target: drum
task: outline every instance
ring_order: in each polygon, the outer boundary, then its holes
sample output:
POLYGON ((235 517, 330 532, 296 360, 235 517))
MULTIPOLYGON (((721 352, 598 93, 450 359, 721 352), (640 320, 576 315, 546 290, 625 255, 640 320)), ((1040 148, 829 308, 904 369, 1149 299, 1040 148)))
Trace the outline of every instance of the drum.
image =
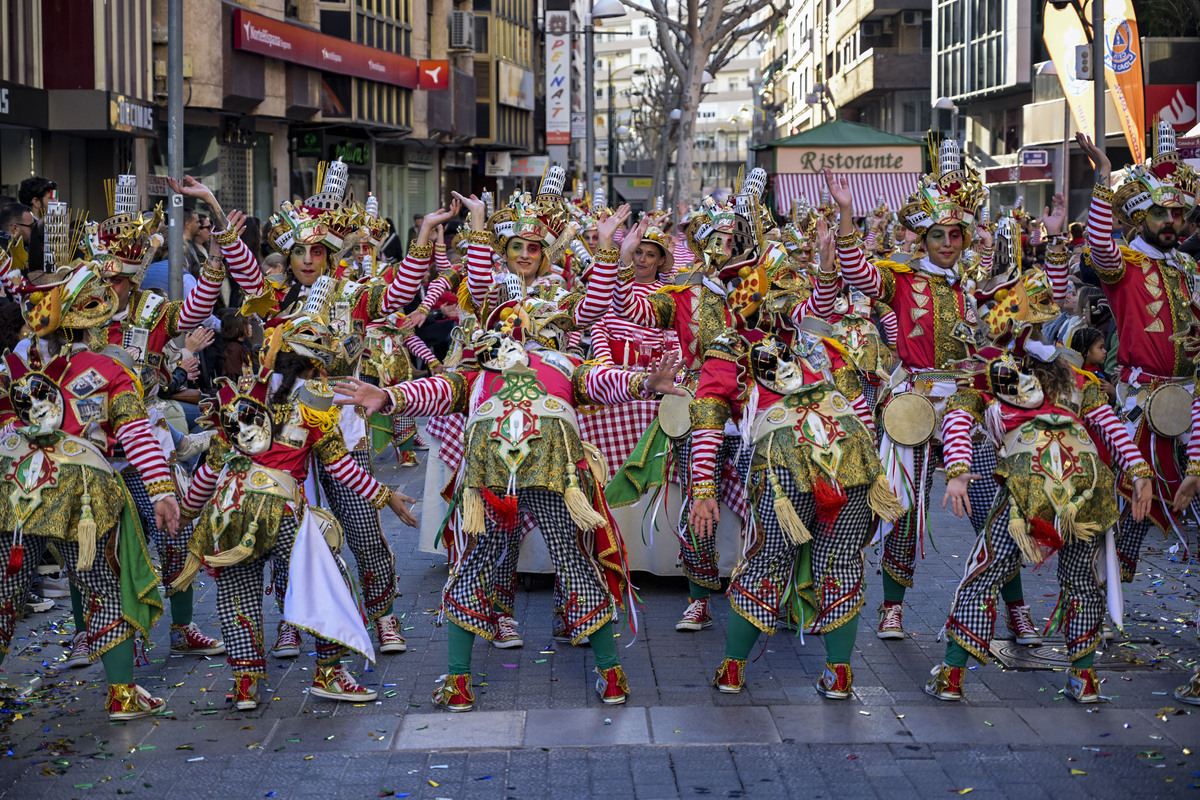
POLYGON ((344 536, 342 527, 336 517, 326 509, 309 505, 307 510, 313 517, 316 524, 327 544, 335 554, 340 553, 344 544, 344 536))
POLYGON ((691 391, 685 389, 686 395, 665 395, 660 402, 658 413, 658 421, 663 432, 671 439, 682 439, 688 436, 691 430, 690 403, 694 396, 691 391))
POLYGON ((883 410, 882 423, 884 430, 892 440, 899 445, 913 447, 923 445, 931 439, 935 430, 937 415, 934 405, 923 395, 911 392, 903 392, 892 396, 883 410))
POLYGON ((1145 412, 1146 421, 1152 431, 1158 435, 1173 438, 1178 437, 1188 432, 1191 426, 1191 411, 1193 396, 1184 387, 1177 384, 1164 384, 1154 390, 1146 401, 1145 412))

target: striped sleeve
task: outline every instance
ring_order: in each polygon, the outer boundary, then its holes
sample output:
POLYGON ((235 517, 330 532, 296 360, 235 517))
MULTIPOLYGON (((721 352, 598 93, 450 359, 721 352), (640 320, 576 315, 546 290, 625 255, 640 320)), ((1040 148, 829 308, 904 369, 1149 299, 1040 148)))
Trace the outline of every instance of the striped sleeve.
POLYGON ((617 405, 651 398, 634 393, 635 383, 641 385, 642 381, 636 381, 632 379, 644 377, 642 375, 618 368, 606 366, 596 366, 586 371, 583 381, 584 392, 589 400, 604 405, 617 405))
POLYGON ((342 455, 332 462, 324 464, 329 474, 338 482, 365 499, 373 501, 384 487, 369 473, 361 468, 347 452, 342 455))
POLYGON ((882 275, 878 267, 870 263, 861 247, 857 245, 847 247, 837 246, 837 255, 843 278, 845 282, 863 292, 871 298, 879 298, 882 292, 883 284, 882 275))
POLYGON ((1187 447, 1187 475, 1200 475, 1200 397, 1193 401, 1191 413, 1192 425, 1191 432, 1187 447))
POLYGON ((706 428, 693 430, 691 437, 691 482, 694 484, 705 481, 714 481, 717 453, 724 439, 724 430, 706 428))
POLYGON ((195 329, 205 322, 210 316, 220 295, 222 283, 211 281, 202 270, 201 276, 194 287, 183 299, 176 330, 170 332, 172 336, 195 329))
POLYGON ((402 413, 406 416, 421 417, 448 415, 455 412, 454 405, 455 398, 452 384, 446 379, 440 376, 431 377, 408 381, 389 387, 385 390, 392 399, 392 409, 385 408, 383 413, 402 413))
POLYGON ((694 255, 686 243, 686 233, 681 232, 676 238, 673 254, 674 265, 673 268, 676 271, 683 269, 691 263, 694 259, 694 255))
POLYGON ((881 322, 887 342, 890 346, 895 347, 899 336, 898 317, 894 311, 890 311, 881 317, 881 322))
POLYGON ((942 438, 944 445, 944 462, 948 477, 952 478, 969 470, 972 457, 972 448, 971 431, 976 421, 966 409, 957 408, 946 412, 942 426, 942 438))
POLYGON ((842 280, 838 278, 831 282, 825 283, 818 279, 813 281, 813 293, 802 303, 798 304, 792 313, 793 322, 799 324, 801 317, 809 315, 814 316, 824 320, 833 314, 837 298, 842 288, 842 280))
POLYGON ((605 320, 603 319, 592 327, 591 336, 592 360, 602 364, 614 364, 610 343, 611 335, 605 320))
POLYGON ((876 432, 875 423, 873 416, 864 395, 860 393, 850 402, 858 416, 870 433, 874 436, 876 432))
POLYGON ((439 363, 435 355, 427 345, 419 337, 414 334, 410 334, 403 341, 404 346, 409 350, 409 352, 428 364, 439 363))
POLYGON ((435 266, 439 273, 452 268, 452 265, 449 259, 447 249, 444 243, 440 242, 434 245, 434 255, 433 257, 435 266))
POLYGON ((1088 412, 1084 418, 1092 432, 1102 440, 1108 448, 1110 453, 1116 453, 1121 466, 1128 472, 1141 465, 1145 468, 1149 468, 1130 436, 1127 428, 1116 416, 1111 405, 1102 404, 1088 412))
POLYGON ((249 247, 239 238, 229 245, 221 245, 221 251, 231 276, 241 289, 249 296, 257 296, 263 293, 264 285, 264 279, 258 263, 249 247))
POLYGON ((392 279, 385 292, 380 312, 385 315, 401 310, 416 296, 428 271, 433 256, 415 255, 416 251, 429 248, 419 248, 414 245, 409 248, 409 252, 393 271, 392 279))
POLYGON ((207 463, 203 462, 194 473, 186 495, 182 500, 182 508, 193 513, 198 513, 215 491, 218 475, 207 463))
POLYGON ((496 281, 492 269, 492 250, 490 246, 476 241, 470 241, 467 252, 467 282, 471 298, 477 304, 481 304, 496 281))
POLYGON ((1069 288, 1069 260, 1064 250, 1048 248, 1044 263, 1047 276, 1051 284, 1054 299, 1060 303, 1066 296, 1069 288))
POLYGON ((616 248, 600 249, 596 255, 583 299, 579 302, 574 311, 575 323, 582 328, 587 328, 595 324, 611 309, 613 292, 617 282, 619 252, 616 248))
POLYGON ((1113 223, 1111 202, 1098 194, 1093 193, 1087 221, 1087 237, 1092 263, 1100 278, 1109 282, 1117 280, 1123 272, 1124 263, 1118 247, 1112 237, 1113 223))
MULTIPOLYGON (((155 485, 172 484, 171 472, 158 441, 148 420, 144 416, 130 420, 116 430, 116 436, 124 451, 127 459, 137 470, 149 492, 155 485)), ((152 501, 166 493, 152 492, 151 497, 152 501)))

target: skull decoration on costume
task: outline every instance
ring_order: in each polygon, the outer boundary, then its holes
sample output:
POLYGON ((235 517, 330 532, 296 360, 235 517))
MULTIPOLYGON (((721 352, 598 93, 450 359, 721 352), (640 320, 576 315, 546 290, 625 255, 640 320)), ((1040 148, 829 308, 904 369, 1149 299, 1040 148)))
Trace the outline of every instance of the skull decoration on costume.
POLYGON ((43 373, 34 371, 26 374, 13 383, 9 391, 10 398, 18 417, 25 426, 23 433, 30 436, 39 436, 53 433, 61 427, 64 417, 65 406, 61 390, 50 378, 43 373))
POLYGON ((235 383, 224 377, 217 379, 220 408, 219 420, 227 438, 239 452, 245 455, 254 456, 265 452, 271 448, 274 437, 274 424, 267 400, 271 371, 265 367, 256 375, 247 368, 235 383))

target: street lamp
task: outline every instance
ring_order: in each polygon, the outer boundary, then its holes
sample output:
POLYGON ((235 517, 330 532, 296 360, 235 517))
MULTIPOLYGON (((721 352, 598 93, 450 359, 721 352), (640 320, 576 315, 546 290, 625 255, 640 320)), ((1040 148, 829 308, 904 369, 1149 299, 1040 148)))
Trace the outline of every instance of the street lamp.
POLYGON ((949 110, 952 115, 952 137, 957 143, 959 140, 958 121, 959 111, 959 107, 949 98, 944 96, 936 99, 932 105, 933 110, 949 110))
POLYGON ((625 16, 625 7, 617 0, 597 0, 591 6, 590 13, 585 16, 585 58, 587 65, 585 72, 585 110, 587 117, 585 144, 585 186, 591 192, 595 166, 595 133, 594 129, 595 107, 595 58, 594 54, 595 20, 613 19, 625 16))
POLYGON ((1063 92, 1063 139, 1061 153, 1061 168, 1060 172, 1061 184, 1060 191, 1066 200, 1069 195, 1069 161, 1071 117, 1070 105, 1067 99, 1066 88, 1052 60, 1041 63, 1037 68, 1036 74, 1040 76, 1054 76, 1059 77, 1063 92))

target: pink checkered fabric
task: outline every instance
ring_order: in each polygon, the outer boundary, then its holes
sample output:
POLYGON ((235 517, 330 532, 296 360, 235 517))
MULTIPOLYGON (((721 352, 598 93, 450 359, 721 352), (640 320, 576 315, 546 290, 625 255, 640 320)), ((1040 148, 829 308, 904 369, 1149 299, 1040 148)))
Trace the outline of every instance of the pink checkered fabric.
POLYGON ((578 416, 581 438, 599 448, 603 454, 611 471, 616 471, 630 455, 643 434, 657 418, 659 402, 655 401, 637 401, 614 406, 585 406, 578 409, 578 416))
POLYGON ((452 414, 444 416, 430 417, 426 425, 426 432, 440 441, 439 456, 446 465, 447 472, 452 474, 457 472, 462 461, 464 450, 464 433, 466 417, 462 414, 452 414))

